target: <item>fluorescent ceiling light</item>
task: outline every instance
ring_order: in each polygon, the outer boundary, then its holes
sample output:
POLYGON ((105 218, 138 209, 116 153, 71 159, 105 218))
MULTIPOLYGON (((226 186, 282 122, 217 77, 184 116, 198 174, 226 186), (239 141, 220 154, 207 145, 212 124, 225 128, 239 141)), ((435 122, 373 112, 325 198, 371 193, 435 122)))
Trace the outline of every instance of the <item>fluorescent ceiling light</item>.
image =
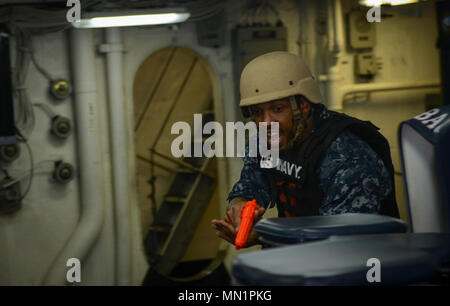
POLYGON ((420 1, 418 0, 360 0, 360 4, 369 7, 378 7, 382 5, 389 5, 393 6, 402 5, 408 4, 417 3, 420 1))
POLYGON ((72 22, 72 25, 76 28, 95 28, 120 27, 150 25, 155 25, 179 23, 186 21, 190 17, 190 13, 183 11, 175 12, 177 11, 169 12, 154 12, 150 13, 135 11, 137 12, 119 13, 91 13, 91 18, 83 18, 78 21, 72 22))

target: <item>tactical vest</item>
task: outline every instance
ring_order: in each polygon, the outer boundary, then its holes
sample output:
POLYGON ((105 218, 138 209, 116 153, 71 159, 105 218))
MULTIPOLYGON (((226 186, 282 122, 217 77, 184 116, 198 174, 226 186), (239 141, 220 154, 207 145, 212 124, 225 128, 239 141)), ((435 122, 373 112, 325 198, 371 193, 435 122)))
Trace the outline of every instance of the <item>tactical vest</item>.
POLYGON ((345 130, 350 131, 368 144, 382 160, 389 173, 393 183, 391 192, 381 203, 380 214, 398 218, 399 214, 395 197, 394 170, 392 163, 388 141, 378 132, 379 128, 368 121, 363 121, 337 112, 329 111, 331 115, 328 119, 324 119, 312 134, 301 144, 286 152, 280 151, 280 158, 284 164, 279 166, 280 170, 276 168, 268 169, 263 169, 270 180, 272 203, 277 203, 279 217, 308 216, 319 215, 319 209, 322 204, 323 194, 317 180, 316 170, 319 166, 324 154, 333 141, 345 130), (280 172, 282 166, 287 173, 280 172), (295 174, 299 174, 297 178, 295 174))

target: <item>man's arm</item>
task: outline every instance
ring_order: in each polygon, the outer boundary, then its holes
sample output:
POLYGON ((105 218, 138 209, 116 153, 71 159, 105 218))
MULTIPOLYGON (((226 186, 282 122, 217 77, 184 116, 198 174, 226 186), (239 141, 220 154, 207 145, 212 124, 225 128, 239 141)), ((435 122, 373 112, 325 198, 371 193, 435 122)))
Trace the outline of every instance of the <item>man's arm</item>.
POLYGON ((380 208, 381 202, 392 190, 393 179, 390 176, 380 157, 371 149, 369 145, 350 132, 345 132, 333 142, 325 154, 318 170, 319 183, 324 193, 322 205, 319 211, 320 215, 330 215, 346 213, 378 213, 380 208))
MULTIPOLYGON (((264 174, 259 166, 259 162, 258 158, 248 157, 248 144, 246 147, 246 157, 244 157, 244 164, 239 181, 235 183, 227 199, 229 202, 224 220, 212 220, 212 227, 217 230, 216 235, 233 244, 240 224, 240 218, 241 212, 247 201, 255 199, 260 207, 256 212, 254 221, 255 223, 261 218, 265 211, 265 207, 267 207, 270 201, 269 184, 264 174)), ((256 231, 252 230, 247 241, 248 242, 247 246, 255 244, 257 239, 256 231)))
POLYGON ((240 179, 233 185, 232 189, 227 198, 227 201, 229 201, 228 208, 237 203, 239 203, 239 199, 247 201, 248 200, 256 199, 258 205, 267 208, 271 200, 270 193, 270 184, 267 178, 259 166, 259 162, 253 160, 254 158, 244 158, 244 165, 241 171, 240 179))

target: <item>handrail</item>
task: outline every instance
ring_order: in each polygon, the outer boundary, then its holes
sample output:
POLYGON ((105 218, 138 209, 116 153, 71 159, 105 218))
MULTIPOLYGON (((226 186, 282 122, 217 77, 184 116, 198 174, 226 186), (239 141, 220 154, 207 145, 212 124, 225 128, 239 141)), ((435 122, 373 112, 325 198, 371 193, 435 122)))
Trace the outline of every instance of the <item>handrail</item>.
POLYGON ((159 163, 146 158, 141 156, 142 155, 137 154, 136 157, 141 160, 150 164, 153 164, 158 167, 168 172, 169 172, 173 173, 177 171, 175 170, 165 166, 159 163))
MULTIPOLYGON (((181 94, 198 60, 196 56, 189 68, 187 75, 182 84, 164 119, 163 123, 156 135, 156 137, 152 145, 149 149, 150 153, 150 159, 148 159, 138 156, 138 158, 150 163, 150 169, 151 177, 149 181, 152 191, 149 197, 152 202, 153 223, 155 222, 156 214, 156 207, 154 166, 157 166, 167 171, 170 171, 175 173, 178 171, 173 171, 170 167, 164 166, 154 161, 155 155, 160 157, 183 168, 188 169, 192 172, 206 176, 214 180, 216 179, 216 177, 204 171, 204 168, 200 169, 184 161, 157 151, 156 147, 169 120, 169 119, 173 112, 181 94)), ((219 252, 214 260, 202 271, 196 275, 183 279, 178 279, 178 281, 185 282, 200 279, 212 273, 220 264, 225 256, 225 252, 219 252)), ((153 259, 152 267, 158 261, 157 257, 153 259)))
POLYGON ((188 163, 173 157, 165 155, 165 154, 158 152, 155 150, 151 148, 149 150, 156 155, 157 155, 169 161, 179 165, 180 166, 196 172, 209 177, 214 178, 214 177, 207 173, 195 167, 188 163))
POLYGON ((151 193, 150 198, 152 202, 152 206, 151 210, 153 219, 153 222, 156 216, 156 211, 157 207, 155 195, 155 179, 154 172, 155 174, 154 167, 155 163, 154 162, 154 153, 156 154, 153 148, 155 148, 161 136, 163 131, 165 128, 169 118, 175 108, 175 106, 179 100, 179 98, 196 63, 198 59, 195 58, 188 71, 187 76, 183 82, 180 89, 177 94, 167 114, 166 115, 162 125, 157 134, 154 142, 150 149, 150 169, 151 177, 149 181, 152 189, 151 193))
POLYGON ((177 94, 177 95, 174 100, 174 101, 170 107, 169 111, 166 115, 162 126, 159 130, 155 140, 151 148, 155 148, 159 140, 162 135, 162 133, 165 128, 169 118, 175 108, 175 107, 184 88, 194 67, 197 62, 197 58, 195 58, 193 62, 189 68, 186 79, 183 82, 180 89, 177 94))

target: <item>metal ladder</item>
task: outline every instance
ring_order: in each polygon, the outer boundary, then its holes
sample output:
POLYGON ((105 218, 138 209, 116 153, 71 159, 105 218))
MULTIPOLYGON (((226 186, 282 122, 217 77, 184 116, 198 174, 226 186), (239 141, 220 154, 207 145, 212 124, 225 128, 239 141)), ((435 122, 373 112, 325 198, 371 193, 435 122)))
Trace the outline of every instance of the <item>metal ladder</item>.
MULTIPOLYGON (((178 167, 171 170, 174 174, 169 185, 169 190, 165 196, 162 203, 157 211, 154 215, 154 219, 145 238, 144 245, 149 262, 152 268, 162 275, 169 276, 173 269, 183 257, 196 230, 196 226, 199 222, 212 196, 217 183, 216 176, 216 162, 215 158, 196 157, 186 157, 182 160, 169 156, 167 156, 151 148, 150 151, 151 156, 156 155, 169 161, 178 167)), ((152 192, 154 192, 154 186, 153 182, 154 178, 150 178, 149 182, 152 186, 152 192)), ((211 115, 213 119, 213 111, 205 111, 203 114, 211 115)), ((155 201, 151 194, 149 198, 155 201)), ((151 157, 150 162, 154 162, 151 157)))

